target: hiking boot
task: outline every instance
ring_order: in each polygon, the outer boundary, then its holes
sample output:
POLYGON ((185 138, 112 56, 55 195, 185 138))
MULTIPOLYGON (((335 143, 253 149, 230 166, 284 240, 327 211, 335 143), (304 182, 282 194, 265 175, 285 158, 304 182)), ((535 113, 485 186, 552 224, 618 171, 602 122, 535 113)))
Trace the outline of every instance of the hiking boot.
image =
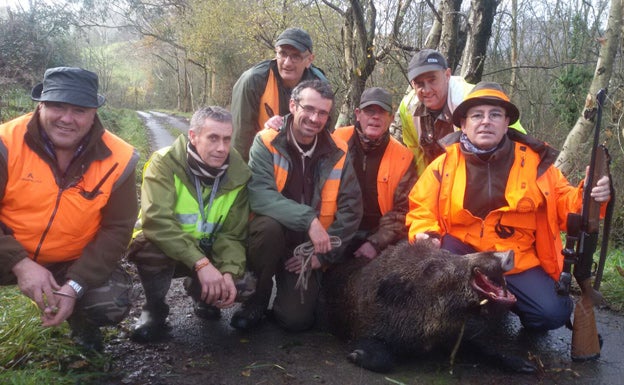
POLYGON ((161 341, 169 337, 169 332, 171 328, 166 322, 166 317, 161 317, 155 316, 148 310, 143 310, 139 319, 130 335, 131 340, 138 343, 145 343, 161 341))
POLYGON ((103 338, 99 327, 88 321, 82 318, 76 317, 71 317, 68 321, 71 331, 71 337, 75 344, 81 347, 84 351, 89 352, 93 351, 98 352, 103 352, 103 338))
POLYGON ((220 319, 221 315, 221 310, 215 306, 206 304, 205 302, 193 300, 193 306, 194 314, 199 317, 208 320, 216 320, 220 319))
POLYGON ((242 331, 248 331, 254 328, 260 324, 263 319, 265 315, 266 310, 266 306, 263 306, 255 304, 243 304, 241 308, 234 313, 231 319, 230 324, 232 327, 242 331))

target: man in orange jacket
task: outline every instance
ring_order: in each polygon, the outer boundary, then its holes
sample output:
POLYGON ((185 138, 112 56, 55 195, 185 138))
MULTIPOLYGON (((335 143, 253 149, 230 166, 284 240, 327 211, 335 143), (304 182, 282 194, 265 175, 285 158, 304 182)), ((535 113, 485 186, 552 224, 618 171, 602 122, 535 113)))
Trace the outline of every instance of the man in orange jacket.
POLYGON ((347 142, 362 193, 363 208, 364 212, 358 230, 344 255, 373 259, 386 247, 406 237, 405 216, 408 209, 408 194, 417 179, 417 174, 414 162, 414 156, 410 150, 389 134, 389 128, 393 118, 392 96, 385 88, 373 87, 365 90, 361 96, 359 107, 355 109, 356 122, 354 126, 340 127, 333 134, 347 142))
MULTIPOLYGON (((480 82, 453 112, 453 123, 462 129, 445 137, 446 152, 429 165, 410 193, 410 209, 406 222, 409 227, 409 240, 413 242, 429 238, 439 239, 441 247, 459 254, 490 250, 515 250, 515 267, 506 276, 508 287, 518 300, 513 309, 526 329, 547 330, 559 328, 569 320, 573 306, 570 296, 558 295, 554 287, 563 266, 562 246, 559 234, 563 231, 568 213, 581 211, 583 182, 577 187, 571 186, 563 175, 554 165, 558 152, 543 142, 508 128, 510 123, 518 119, 520 112, 497 83, 480 82)), ((605 175, 592 190, 591 195, 597 202, 607 202, 610 198, 609 179, 605 175)))
POLYGON ((42 326, 56 326, 67 320, 78 343, 88 349, 102 350, 102 342, 99 326, 118 323, 125 317, 131 305, 131 278, 121 267, 119 261, 129 243, 137 212, 135 169, 138 157, 134 148, 105 129, 99 119, 97 109, 104 104, 105 98, 98 94, 98 76, 94 73, 80 68, 59 67, 46 70, 43 82, 33 88, 31 98, 40 102, 34 112, 0 125, 0 285, 17 284, 22 292, 36 303, 41 311, 42 326))

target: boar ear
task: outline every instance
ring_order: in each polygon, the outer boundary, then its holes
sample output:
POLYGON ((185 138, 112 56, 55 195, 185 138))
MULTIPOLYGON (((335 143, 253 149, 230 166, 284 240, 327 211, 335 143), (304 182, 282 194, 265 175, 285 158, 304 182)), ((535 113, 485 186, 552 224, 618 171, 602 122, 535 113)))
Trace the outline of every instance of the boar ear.
POLYGON ((417 294, 415 285, 410 281, 401 276, 397 273, 392 273, 382 280, 379 284, 377 292, 377 299, 382 303, 388 305, 400 305, 405 304, 407 298, 411 298, 417 294))

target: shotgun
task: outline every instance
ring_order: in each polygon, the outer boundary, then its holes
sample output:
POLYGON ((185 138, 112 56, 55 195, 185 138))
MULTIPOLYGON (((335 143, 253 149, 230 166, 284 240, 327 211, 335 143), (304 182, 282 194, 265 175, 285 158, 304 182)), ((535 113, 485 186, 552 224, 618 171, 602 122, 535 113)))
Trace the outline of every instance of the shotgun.
POLYGON ((599 358, 601 346, 595 319, 594 306, 602 302, 602 295, 592 287, 591 280, 594 254, 598 244, 600 221, 600 203, 591 198, 591 191, 601 177, 608 174, 609 157, 604 146, 599 146, 599 134, 603 105, 606 94, 606 90, 602 89, 596 94, 597 110, 595 122, 594 138, 591 155, 590 165, 587 178, 587 184, 584 188, 581 213, 569 213, 567 219, 567 226, 566 243, 562 252, 564 256, 564 265, 557 287, 558 292, 563 295, 569 294, 571 276, 570 272, 573 265, 573 275, 581 290, 581 296, 575 305, 572 331, 571 358, 575 361, 585 361, 599 358))

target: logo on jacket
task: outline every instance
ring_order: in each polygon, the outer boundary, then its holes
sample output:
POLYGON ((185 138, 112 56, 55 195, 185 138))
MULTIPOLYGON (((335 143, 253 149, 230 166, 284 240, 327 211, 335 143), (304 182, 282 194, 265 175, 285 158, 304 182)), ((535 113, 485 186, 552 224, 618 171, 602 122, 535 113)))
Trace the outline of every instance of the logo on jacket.
POLYGON ((33 183, 41 183, 43 182, 39 179, 35 179, 35 178, 32 172, 29 172, 26 176, 21 178, 21 180, 26 182, 33 183))

